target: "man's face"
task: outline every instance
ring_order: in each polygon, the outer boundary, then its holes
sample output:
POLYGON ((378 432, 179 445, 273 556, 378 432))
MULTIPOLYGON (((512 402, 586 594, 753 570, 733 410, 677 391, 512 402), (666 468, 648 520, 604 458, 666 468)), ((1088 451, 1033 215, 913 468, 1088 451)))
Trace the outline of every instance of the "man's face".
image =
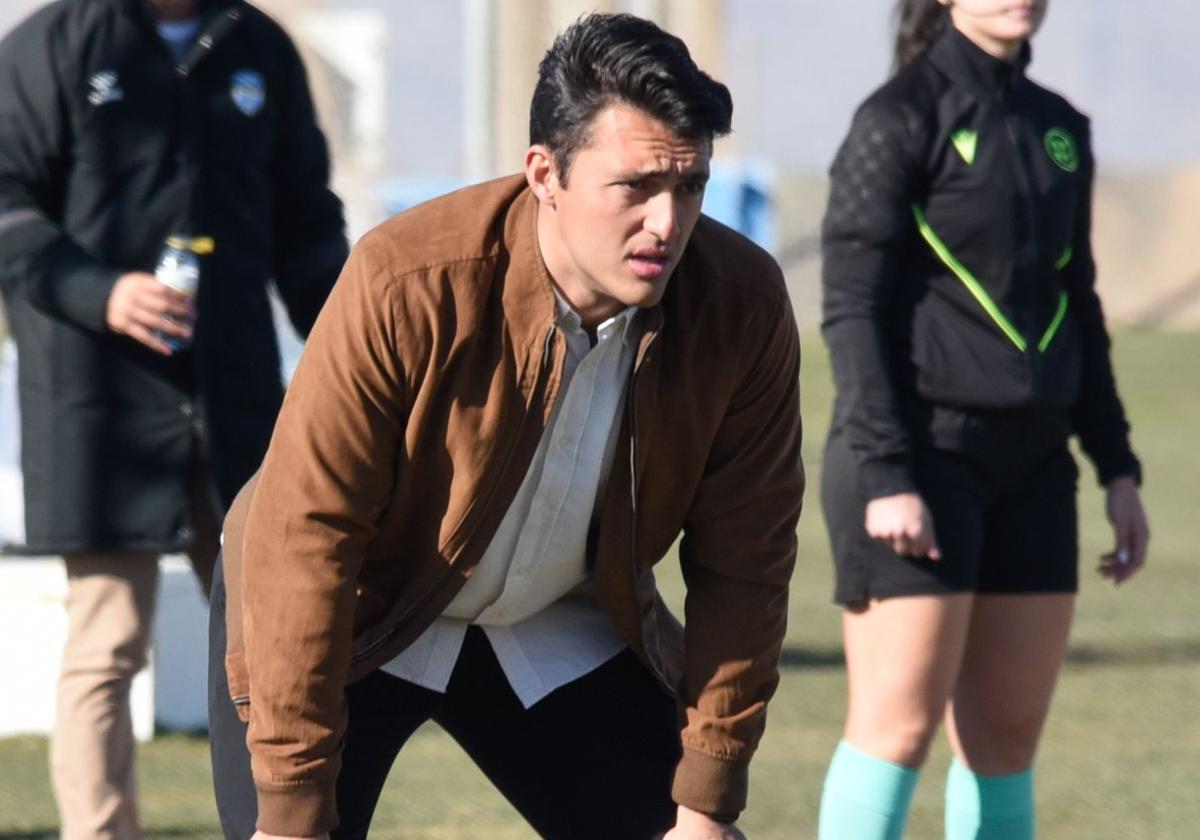
POLYGON ((599 112, 591 122, 586 143, 576 151, 564 186, 553 161, 543 154, 544 173, 539 177, 533 172, 538 146, 527 156, 527 173, 541 203, 538 224, 539 245, 553 280, 587 325, 593 326, 629 306, 648 307, 658 303, 699 217, 711 156, 711 141, 681 138, 661 122, 631 106, 616 103, 599 112))

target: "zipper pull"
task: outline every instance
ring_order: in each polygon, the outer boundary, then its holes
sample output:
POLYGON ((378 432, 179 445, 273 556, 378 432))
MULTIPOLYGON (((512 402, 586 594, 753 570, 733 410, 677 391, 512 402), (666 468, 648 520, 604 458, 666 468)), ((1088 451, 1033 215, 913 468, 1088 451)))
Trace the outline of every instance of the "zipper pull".
POLYGON ((182 62, 176 65, 176 72, 182 78, 187 78, 200 60, 211 50, 219 38, 223 37, 241 17, 241 9, 230 9, 221 17, 216 19, 200 36, 182 62))

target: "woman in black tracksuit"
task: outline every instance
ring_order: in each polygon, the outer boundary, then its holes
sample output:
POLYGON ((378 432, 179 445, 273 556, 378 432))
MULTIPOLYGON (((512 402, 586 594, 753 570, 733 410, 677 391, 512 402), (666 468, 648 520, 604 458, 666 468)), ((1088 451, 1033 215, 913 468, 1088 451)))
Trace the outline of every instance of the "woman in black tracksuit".
POLYGON ((1087 119, 1061 97, 1031 82, 1024 73, 1046 0, 907 0, 901 2, 896 74, 860 106, 831 170, 831 191, 824 227, 824 334, 830 348, 838 393, 824 464, 823 501, 836 562, 836 601, 842 602, 850 697, 845 735, 830 766, 822 805, 821 840, 900 838, 916 773, 943 715, 956 755, 947 786, 947 838, 1032 838, 1032 759, 1066 643, 1077 583, 1076 469, 1066 443, 1076 433, 1106 489, 1117 544, 1100 571, 1120 583, 1142 565, 1149 533, 1139 497, 1140 471, 1114 382, 1089 241, 1094 164, 1087 119))

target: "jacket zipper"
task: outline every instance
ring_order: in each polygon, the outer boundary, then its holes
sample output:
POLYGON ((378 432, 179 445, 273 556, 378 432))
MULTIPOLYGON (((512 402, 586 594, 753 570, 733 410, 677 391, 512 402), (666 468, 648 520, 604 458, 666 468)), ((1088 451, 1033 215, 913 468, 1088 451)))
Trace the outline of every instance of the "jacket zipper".
MULTIPOLYGON (((1006 90, 1002 98, 1004 110, 1004 121, 1012 155, 1014 172, 1018 190, 1023 203, 1028 226, 1032 252, 1035 256, 1041 253, 1040 236, 1031 181, 1022 156, 1015 126, 1010 98, 1012 92, 1006 90)), ((1033 392, 1037 393, 1040 374, 1040 354, 1036 341, 1030 339, 1024 356, 1030 373, 1033 392)))
MULTIPOLYGON (((351 655, 349 664, 354 665, 360 662, 385 645, 399 633, 409 618, 443 588, 453 573, 455 567, 451 564, 425 594, 411 604, 398 618, 391 629, 378 639, 351 655)), ((543 354, 540 367, 539 378, 544 375, 550 363, 550 351, 553 339, 557 329, 556 323, 552 323, 543 342, 543 354)), ((510 447, 506 454, 498 476, 502 476, 506 474, 512 461, 516 447, 510 447)), ((493 484, 483 505, 484 510, 489 507, 496 493, 498 481, 493 484)), ((523 428, 518 431, 517 438, 519 442, 523 432, 523 428)))
POLYGON ((176 105, 178 135, 174 152, 189 185, 188 212, 187 228, 194 228, 197 216, 197 186, 200 181, 202 153, 197 145, 201 136, 198 130, 195 86, 189 83, 190 76, 200 62, 209 55, 214 46, 227 36, 242 16, 242 9, 229 8, 209 21, 181 62, 173 63, 180 101, 176 105))
MULTIPOLYGON (((629 396, 627 401, 630 435, 629 457, 631 522, 629 539, 630 545, 630 562, 635 584, 638 576, 637 549, 637 532, 638 510, 637 496, 638 482, 637 465, 638 441, 637 410, 637 380, 640 369, 657 337, 658 333, 654 333, 640 350, 630 375, 629 396)), ((675 691, 660 669, 656 657, 646 656, 652 673, 669 694, 674 695, 675 691)))

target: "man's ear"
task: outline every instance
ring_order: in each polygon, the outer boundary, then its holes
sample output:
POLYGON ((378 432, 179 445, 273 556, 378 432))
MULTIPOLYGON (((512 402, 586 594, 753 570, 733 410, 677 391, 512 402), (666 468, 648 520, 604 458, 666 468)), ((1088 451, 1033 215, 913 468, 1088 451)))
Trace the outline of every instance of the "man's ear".
POLYGON ((525 159, 525 172, 528 185, 540 202, 552 208, 556 207, 556 198, 560 185, 553 155, 549 148, 541 144, 535 144, 528 149, 525 159))

